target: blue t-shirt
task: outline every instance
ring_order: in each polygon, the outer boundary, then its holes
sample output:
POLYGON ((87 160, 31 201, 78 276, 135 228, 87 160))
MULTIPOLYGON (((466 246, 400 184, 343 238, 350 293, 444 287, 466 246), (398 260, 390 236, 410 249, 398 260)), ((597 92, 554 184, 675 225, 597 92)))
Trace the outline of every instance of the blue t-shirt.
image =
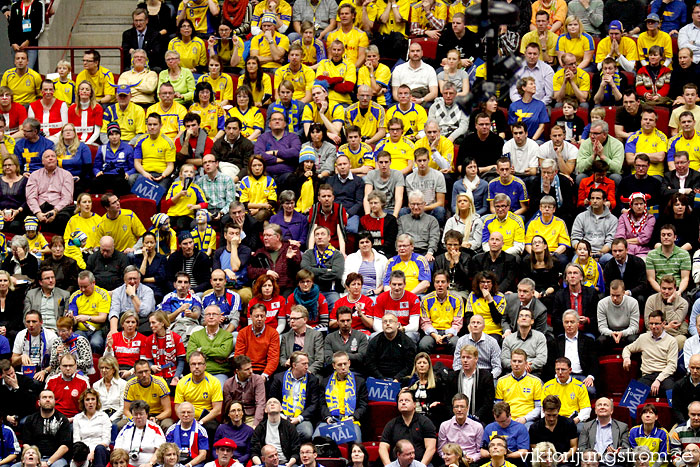
POLYGON ((545 104, 543 102, 533 98, 530 103, 526 103, 521 100, 519 100, 511 104, 508 111, 508 124, 511 125, 519 121, 521 121, 525 123, 528 129, 528 137, 532 138, 537 130, 540 124, 549 122, 549 118, 545 104))
POLYGON ((514 452, 520 449, 530 450, 530 441, 528 431, 524 424, 512 420, 510 425, 506 428, 502 428, 497 422, 492 422, 486 426, 483 433, 482 446, 484 449, 488 449, 488 444, 491 438, 496 435, 500 435, 505 437, 507 441, 507 446, 509 451, 514 452))
POLYGON ((650 12, 659 15, 661 22, 660 30, 664 32, 669 33, 674 30, 679 31, 682 26, 686 24, 687 18, 687 7, 684 1, 678 0, 672 1, 665 5, 662 0, 656 0, 651 3, 651 8, 650 12))
POLYGON ((500 178, 493 179, 488 186, 488 201, 493 200, 497 193, 501 193, 506 194, 511 199, 511 211, 515 212, 517 210, 521 208, 520 201, 529 201, 526 185, 519 177, 514 177, 506 186, 501 182, 500 178))
POLYGON ((10 346, 9 341, 5 336, 0 335, 0 355, 11 354, 12 350, 10 346))

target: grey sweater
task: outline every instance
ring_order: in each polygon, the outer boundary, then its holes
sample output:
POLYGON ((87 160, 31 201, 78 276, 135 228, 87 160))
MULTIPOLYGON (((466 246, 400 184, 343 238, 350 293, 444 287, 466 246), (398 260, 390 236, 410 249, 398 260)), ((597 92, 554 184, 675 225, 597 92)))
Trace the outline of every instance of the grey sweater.
POLYGON ((527 361, 532 362, 532 370, 535 371, 542 369, 547 361, 547 344, 545 335, 538 331, 532 329, 525 340, 521 340, 520 331, 516 330, 504 339, 501 354, 501 363, 504 373, 511 370, 510 361, 512 351, 516 349, 523 349, 528 355, 527 361))
POLYGON ((571 232, 571 237, 572 245, 583 239, 590 242, 593 253, 598 253, 605 245, 610 246, 614 238, 618 222, 617 218, 605 207, 603 213, 599 215, 594 214, 591 207, 590 207, 576 217, 571 232))
POLYGON ((404 233, 409 234, 413 237, 415 250, 418 252, 432 253, 434 256, 437 251, 440 238, 440 229, 437 219, 431 215, 424 213, 417 219, 410 213, 399 217, 398 222, 399 235, 404 233))
POLYGON ((598 326, 600 334, 604 336, 610 336, 614 332, 618 332, 622 331, 623 336, 638 334, 639 330, 639 306, 637 300, 632 297, 625 295, 620 305, 615 305, 610 296, 606 297, 599 302, 597 308, 597 314, 598 326))

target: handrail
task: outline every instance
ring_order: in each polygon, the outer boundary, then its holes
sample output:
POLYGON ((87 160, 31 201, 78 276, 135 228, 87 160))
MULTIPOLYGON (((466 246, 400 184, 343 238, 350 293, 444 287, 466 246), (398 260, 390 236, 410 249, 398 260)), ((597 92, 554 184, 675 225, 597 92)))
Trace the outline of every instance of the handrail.
POLYGON ((24 49, 37 50, 63 50, 70 51, 70 59, 71 69, 75 72, 75 50, 119 50, 120 54, 120 59, 119 72, 120 74, 124 72, 123 66, 124 60, 124 49, 119 46, 29 46, 24 49))

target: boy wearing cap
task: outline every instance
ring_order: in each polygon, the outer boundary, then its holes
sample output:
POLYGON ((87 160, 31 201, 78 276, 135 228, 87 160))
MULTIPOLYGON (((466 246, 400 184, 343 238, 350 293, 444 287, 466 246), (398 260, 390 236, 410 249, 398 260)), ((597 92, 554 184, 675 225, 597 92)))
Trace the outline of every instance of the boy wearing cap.
POLYGON ((43 234, 39 232, 38 228, 39 224, 37 217, 33 216, 27 216, 24 221, 25 232, 25 236, 29 244, 30 252, 34 255, 41 261, 44 254, 50 254, 51 250, 47 241, 43 234))
POLYGON ((261 23, 265 14, 275 14, 275 19, 276 28, 281 34, 285 34, 290 24, 292 17, 292 8, 288 2, 284 0, 266 0, 257 4, 254 9, 251 21, 251 33, 255 36, 262 32, 262 27, 261 23))
POLYGON ((312 101, 305 106, 302 116, 302 122, 304 130, 304 134, 308 137, 310 127, 312 123, 318 123, 323 124, 326 128, 328 137, 337 144, 341 141, 340 135, 343 128, 345 115, 342 105, 330 102, 328 95, 328 82, 316 80, 313 85, 311 93, 312 97, 312 101))
POLYGON ((122 196, 130 193, 130 188, 129 177, 136 172, 134 166, 134 156, 133 149, 128 143, 121 141, 121 129, 118 121, 113 121, 107 125, 108 143, 103 145, 98 149, 93 165, 93 172, 94 178, 92 182, 92 192, 99 193, 105 187, 110 187, 117 196, 122 196))
POLYGON ((646 19, 646 24, 647 30, 639 35, 637 40, 638 54, 641 60, 641 64, 646 67, 649 63, 648 58, 650 48, 655 45, 661 47, 662 51, 662 55, 665 59, 662 66, 670 67, 673 59, 673 53, 672 40, 669 34, 660 30, 660 17, 655 13, 650 13, 646 19))
MULTIPOLYGON (((264 71, 269 71, 273 72, 285 63, 285 57, 290 45, 288 37, 277 32, 277 14, 267 12, 262 15, 261 22, 262 32, 253 37, 251 41, 250 56, 259 58, 260 63, 264 71)), ((273 0, 269 3, 277 3, 273 0)), ((283 0, 279 0, 283 3, 287 3, 283 0)))
POLYGON ((131 91, 130 86, 121 84, 116 87, 117 103, 108 106, 104 111, 101 132, 101 140, 106 141, 108 137, 108 128, 109 124, 114 122, 118 123, 124 140, 128 142, 138 135, 146 133, 145 118, 145 112, 142 107, 131 101, 131 91))
POLYGON ((638 59, 637 46, 633 38, 623 34, 623 25, 618 19, 610 22, 608 32, 608 36, 604 38, 599 42, 596 50, 595 61, 599 69, 601 69, 603 60, 608 57, 614 59, 622 70, 630 72, 634 71, 638 59))

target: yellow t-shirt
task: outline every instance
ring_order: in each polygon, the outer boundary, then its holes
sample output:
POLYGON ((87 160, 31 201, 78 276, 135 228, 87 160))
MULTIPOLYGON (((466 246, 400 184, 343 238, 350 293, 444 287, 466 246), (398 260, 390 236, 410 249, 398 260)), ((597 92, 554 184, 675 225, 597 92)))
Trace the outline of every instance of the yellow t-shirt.
POLYGON ((277 201, 276 184, 272 177, 264 175, 257 179, 251 175, 247 175, 241 179, 238 192, 239 192, 239 201, 242 203, 247 203, 258 204, 277 201))
MULTIPOLYGON (((452 171, 454 160, 454 145, 451 140, 441 135, 440 135, 437 149, 438 153, 447 160, 450 164, 449 170, 452 171)), ((439 171, 442 170, 433 159, 433 151, 430 147, 427 136, 422 138, 415 143, 415 148, 424 148, 429 151, 430 157, 429 167, 439 171)))
POLYGON ((167 112, 162 107, 162 102, 158 102, 149 107, 146 112, 146 116, 152 113, 156 113, 160 115, 162 120, 162 124, 161 135, 164 135, 173 140, 175 140, 181 129, 183 129, 183 120, 188 110, 181 104, 175 101, 167 112))
MULTIPOLYGON (((185 216, 194 217, 194 212, 190 208, 186 207, 191 204, 193 205, 207 202, 206 196, 200 187, 196 183, 192 183, 187 189, 186 194, 175 203, 171 205, 167 212, 168 216, 185 216)), ((183 190, 182 180, 175 180, 167 192, 166 199, 170 199, 183 190)))
POLYGON ((9 154, 13 154, 16 143, 16 142, 13 138, 8 135, 3 135, 2 143, 0 143, 0 144, 4 144, 5 147, 8 153, 9 154))
MULTIPOLYGON (((337 64, 333 63, 331 59, 324 59, 319 65, 316 71, 316 76, 319 77, 325 75, 331 78, 341 78, 345 81, 356 83, 356 69, 353 62, 345 60, 337 64)), ((339 93, 331 88, 329 91, 329 100, 331 104, 338 103, 350 104, 352 101, 350 93, 339 93)))
POLYGON ((360 128, 362 137, 369 138, 377 134, 379 128, 385 128, 385 111, 380 105, 372 101, 369 108, 364 113, 360 111, 359 103, 355 103, 346 108, 345 113, 345 121, 347 125, 355 125, 360 128))
MULTIPOLYGON (((264 123, 264 118, 260 110, 256 107, 251 107, 244 113, 239 110, 238 107, 234 107, 229 110, 229 116, 240 118, 241 124, 241 134, 250 140, 250 135, 257 129, 264 132, 265 121, 264 123)), ((254 141, 258 138, 251 140, 254 141)))
MULTIPOLYGON (((250 48, 251 56, 253 51, 257 51, 257 56, 262 57, 270 57, 272 56, 269 42, 263 33, 261 33, 251 39, 251 44, 250 48)), ((288 37, 275 31, 273 39, 277 46, 288 52, 290 43, 288 37)), ((278 62, 272 61, 264 64, 263 68, 267 70, 275 70, 283 65, 278 62)), ((259 7, 262 4, 258 4, 259 7)))
MULTIPOLYGON (((623 36, 619 43, 619 51, 625 58, 631 61, 635 61, 639 59, 637 49, 637 45, 633 39, 629 37, 623 36)), ((609 37, 604 37, 598 44, 596 49, 595 62, 598 63, 602 62, 609 54, 611 49, 611 41, 609 37)), ((613 58, 617 58, 617 56, 613 58)))
POLYGON ((361 142, 357 151, 352 151, 348 144, 341 145, 338 151, 338 155, 346 155, 350 160, 352 169, 356 169, 365 166, 375 167, 374 153, 372 148, 368 143, 361 142))
POLYGON ((204 410, 211 411, 213 402, 223 402, 223 396, 221 384, 218 379, 207 372, 205 372, 203 380, 196 384, 192 379, 192 374, 185 376, 178 382, 175 392, 175 404, 179 404, 186 401, 192 403, 195 409, 195 418, 200 418, 204 410))
POLYGON ((515 242, 524 244, 525 234, 525 230, 523 221, 521 217, 510 212, 508 212, 504 220, 500 221, 495 214, 489 214, 484 219, 484 227, 482 237, 482 243, 487 243, 492 233, 497 231, 502 234, 504 243, 503 250, 507 250, 513 246, 515 242))
POLYGON ((591 407, 590 400, 586 386, 582 382, 572 377, 567 384, 560 384, 556 378, 544 383, 542 395, 543 398, 549 395, 553 395, 557 396, 561 402, 561 407, 559 414, 565 417, 569 417, 575 412, 579 412, 583 409, 591 407))
MULTIPOLYGON (((363 7, 352 0, 343 0, 338 4, 338 9, 343 5, 348 4, 352 5, 355 10, 355 19, 354 26, 359 29, 363 31, 363 23, 362 19, 363 15, 363 7)), ((377 5, 375 1, 371 1, 370 3, 366 5, 367 14, 369 21, 374 22, 376 21, 378 14, 377 9, 377 5)), ((336 17, 337 24, 340 24, 340 18, 338 13, 336 17)))
MULTIPOLYGON (((215 94, 214 99, 218 102, 225 100, 231 101, 234 99, 233 90, 233 79, 226 73, 221 74, 218 79, 213 79, 208 73, 201 76, 197 82, 208 82, 212 87, 215 94)), ((241 43, 240 47, 243 47, 241 43)))
POLYGON ((177 12, 178 18, 184 9, 185 12, 185 18, 189 19, 194 25, 195 32, 204 34, 213 32, 208 20, 209 14, 209 9, 208 0, 185 0, 180 3, 177 12))
MULTIPOLYGON (((409 19, 411 7, 410 0, 399 0, 397 4, 400 16, 402 20, 400 23, 396 23, 395 15, 391 12, 388 22, 380 24, 378 33, 387 35, 396 32, 400 33, 406 37, 406 24, 409 19)), ((377 14, 379 16, 383 13, 387 6, 387 2, 384 0, 376 0, 377 14)))
POLYGON ((20 104, 25 105, 30 104, 41 97, 41 75, 32 69, 28 69, 26 73, 21 76, 17 73, 16 68, 11 68, 4 72, 0 81, 0 86, 8 86, 13 92, 13 101, 20 104))
POLYGON ((83 80, 87 80, 92 84, 95 96, 98 100, 106 96, 112 96, 112 100, 114 100, 116 90, 114 86, 115 82, 113 73, 101 65, 95 75, 90 75, 87 70, 84 70, 79 73, 75 81, 78 87, 83 80))
POLYGON ((378 143, 375 148, 375 153, 379 153, 381 151, 388 151, 391 155, 391 163, 390 168, 400 171, 404 170, 408 165, 408 160, 414 160, 414 154, 415 146, 411 141, 404 137, 403 137, 396 143, 392 142, 389 136, 387 136, 378 143))
POLYGON ((689 155, 689 165, 692 170, 700 170, 700 133, 696 130, 692 138, 688 139, 684 138, 682 132, 679 133, 670 140, 668 146, 668 156, 667 158, 669 161, 673 159, 678 151, 686 151, 689 155))
MULTIPOLYGON (((375 80, 377 84, 389 90, 390 89, 391 73, 390 69, 385 65, 380 63, 376 69, 374 75, 375 80)), ((357 86, 364 85, 371 86, 371 77, 368 68, 363 65, 358 71, 357 86)), ((375 98, 376 102, 382 106, 386 106, 386 97, 384 92, 375 98)))
POLYGON ((227 115, 225 110, 219 104, 209 104, 205 110, 199 103, 195 103, 190 106, 189 112, 200 114, 201 120, 200 127, 206 131, 209 137, 213 139, 220 130, 224 130, 225 122, 227 115))
MULTIPOLYGON (((95 284, 93 293, 88 296, 79 290, 73 293, 69 299, 68 310, 75 316, 80 315, 97 316, 103 313, 108 314, 110 310, 111 298, 109 292, 95 284)), ((97 323, 93 321, 89 321, 97 330, 101 329, 105 323, 97 323)), ((82 321, 77 327, 78 330, 87 331, 89 330, 82 321)))
POLYGON ((648 60, 649 49, 654 45, 661 47, 661 54, 664 59, 671 59, 673 56, 673 52, 672 39, 668 33, 659 30, 657 35, 653 38, 649 35, 647 31, 641 33, 637 39, 637 47, 638 55, 641 60, 648 60))
MULTIPOLYGON (((526 47, 529 43, 533 43, 540 44, 538 33, 535 29, 535 31, 531 31, 525 34, 522 39, 520 49, 520 53, 524 55, 526 47)), ((546 49, 547 53, 550 57, 556 57, 556 52, 557 40, 560 37, 548 30, 546 49)), ((544 51, 540 50, 540 59, 543 60, 543 52, 544 51)))
POLYGON ((306 92, 311 90, 311 88, 315 79, 315 74, 314 70, 307 66, 302 64, 300 70, 295 73, 290 68, 290 63, 277 69, 274 76, 275 85, 278 87, 281 82, 288 79, 293 85, 294 90, 293 99, 301 100, 306 96, 306 92))
POLYGON ((164 173, 168 162, 175 162, 176 157, 175 152, 175 146, 171 139, 162 134, 154 140, 149 135, 139 141, 136 146, 134 151, 135 159, 141 159, 143 169, 149 172, 164 173))
POLYGON ((514 419, 525 416, 534 409, 536 402, 541 402, 542 398, 542 383, 540 379, 527 373, 517 380, 511 373, 499 378, 497 383, 495 397, 496 401, 504 401, 510 404, 511 411, 511 415, 514 419))
POLYGON ((87 239, 85 248, 93 248, 99 246, 100 237, 97 236, 97 227, 102 219, 102 216, 92 213, 90 217, 84 218, 78 213, 71 217, 67 225, 63 236, 66 244, 70 241, 71 235, 74 232, 79 230, 87 235, 87 239))
MULTIPOLYGON (((431 24, 422 6, 422 2, 416 2, 411 5, 411 23, 418 23, 421 29, 433 30, 435 29, 431 24)), ((434 9, 432 13, 435 18, 446 22, 448 14, 448 6, 440 0, 436 0, 434 4, 434 9)))
POLYGON ((585 52, 591 51, 595 51, 595 45, 592 37, 589 33, 582 32, 579 37, 573 38, 568 33, 560 35, 557 41, 556 48, 556 52, 572 53, 576 58, 577 63, 581 63, 584 57, 585 52))
POLYGON ((127 143, 135 136, 146 133, 145 118, 145 113, 142 107, 130 101, 126 108, 122 111, 118 103, 108 106, 103 113, 103 120, 101 132, 107 134, 108 124, 115 120, 119 123, 121 131, 121 139, 127 143))
POLYGON ((162 412, 161 399, 170 395, 170 390, 167 383, 162 377, 153 375, 151 385, 144 387, 141 385, 136 378, 131 378, 126 384, 124 396, 124 400, 131 403, 137 400, 142 400, 148 403, 151 415, 157 415, 162 412))
POLYGON ((414 136, 423 131, 425 123, 427 120, 427 114, 425 110, 422 106, 411 103, 409 109, 405 111, 401 110, 398 103, 387 109, 385 121, 388 123, 394 117, 401 119, 404 124, 404 136, 414 136))
POLYGON ((128 248, 132 248, 140 238, 146 231, 141 221, 133 211, 122 208, 117 218, 113 220, 104 215, 101 219, 96 229, 97 239, 106 235, 110 236, 114 239, 115 249, 119 251, 123 251, 128 248))
POLYGON ((554 252, 559 246, 564 245, 570 248, 571 244, 570 237, 565 223, 559 218, 554 216, 549 224, 545 224, 541 216, 537 216, 528 223, 525 239, 525 245, 531 244, 532 239, 535 235, 539 235, 546 239, 550 252, 554 252))
POLYGON ((183 68, 193 69, 199 66, 206 66, 207 62, 207 47, 203 40, 198 37, 193 37, 191 41, 186 44, 179 38, 176 37, 171 40, 168 46, 168 50, 177 51, 180 55, 180 63, 183 68))
MULTIPOLYGON (((261 85, 262 85, 260 89, 258 89, 257 85, 254 81, 250 86, 252 91, 253 97, 254 102, 250 102, 251 107, 255 102, 262 102, 265 95, 272 96, 272 86, 271 79, 269 75, 263 72, 262 76, 261 85)), ((237 88, 239 88, 244 85, 244 75, 241 75, 238 77, 237 88)))
MULTIPOLYGON (((314 102, 309 102, 304 108, 302 115, 302 124, 307 123, 322 123, 320 117, 318 108, 314 102)), ((334 105, 331 103, 325 113, 325 116, 332 122, 339 122, 344 123, 344 108, 339 104, 334 105)))
POLYGON ((369 40, 366 32, 358 28, 354 27, 347 33, 343 31, 342 27, 340 27, 327 36, 326 47, 330 51, 331 45, 334 40, 340 40, 345 46, 344 51, 343 60, 348 62, 354 66, 356 64, 360 50, 368 48, 369 40))
POLYGON ((54 97, 64 102, 69 106, 74 103, 76 94, 77 87, 74 81, 70 80, 64 83, 60 82, 60 78, 53 79, 55 90, 54 97))
MULTIPOLYGON (((668 149, 668 139, 664 133, 655 128, 648 136, 641 129, 631 134, 625 145, 625 153, 647 153, 662 152, 666 153, 668 149)), ((652 162, 648 170, 648 176, 659 175, 664 176, 664 162, 652 162)), ((631 173, 635 173, 634 167, 631 173)))
MULTIPOLYGON (((465 314, 476 314, 481 315, 484 319, 485 326, 483 332, 489 334, 493 334, 502 335, 502 329, 501 324, 496 323, 491 316, 489 305, 483 298, 471 292, 467 299, 465 309, 465 314)), ((501 292, 497 292, 493 297, 496 308, 500 315, 504 315, 506 304, 505 296, 501 292)))
MULTIPOLYGON (((576 73, 576 81, 580 91, 586 92, 590 91, 591 84, 590 81, 590 75, 582 69, 577 68, 576 73)), ((564 84, 564 69, 562 68, 555 73, 553 79, 553 89, 555 93, 559 91, 564 84)), ((565 95, 575 97, 573 89, 570 83, 569 84, 567 81, 565 95)))

